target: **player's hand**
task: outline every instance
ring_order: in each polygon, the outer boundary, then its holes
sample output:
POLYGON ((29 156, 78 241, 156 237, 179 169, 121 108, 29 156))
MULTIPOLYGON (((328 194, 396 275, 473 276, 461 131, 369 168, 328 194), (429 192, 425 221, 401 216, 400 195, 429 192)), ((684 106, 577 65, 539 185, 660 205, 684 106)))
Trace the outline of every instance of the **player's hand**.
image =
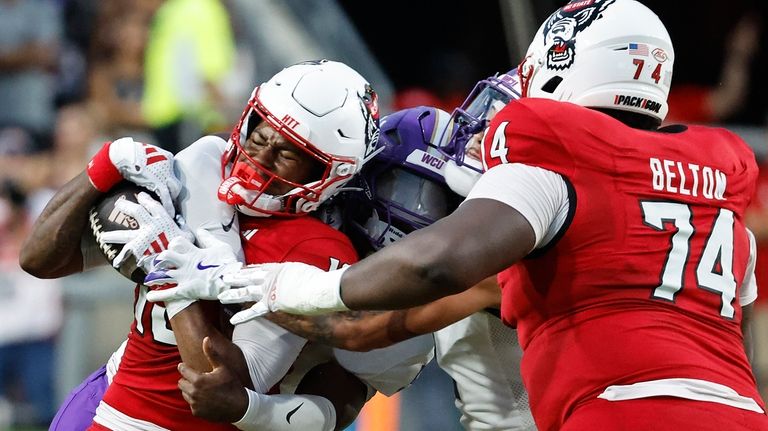
POLYGON ((275 264, 265 264, 246 267, 237 272, 224 274, 223 283, 234 288, 223 292, 217 297, 224 304, 256 302, 249 308, 235 314, 229 321, 233 324, 239 324, 274 311, 282 311, 293 314, 312 315, 347 310, 340 297, 340 280, 345 268, 328 272, 307 264, 295 262, 275 264))
POLYGON ((137 195, 138 204, 124 199, 118 200, 115 204, 116 209, 135 219, 139 226, 135 231, 130 229, 102 232, 102 238, 106 243, 125 244, 112 263, 116 269, 131 255, 135 257, 137 264, 147 270, 153 256, 166 249, 170 241, 176 238, 194 239, 193 235, 185 226, 181 216, 176 217, 181 223, 181 227, 161 204, 155 200, 146 193, 142 192, 137 195))
POLYGON ((188 402, 194 415, 214 422, 236 422, 244 416, 248 407, 248 398, 247 391, 235 375, 222 361, 221 356, 209 338, 205 337, 202 344, 203 351, 213 371, 200 373, 183 363, 178 364, 178 369, 182 376, 178 383, 184 399, 188 402))
POLYGON ((158 196, 163 206, 170 215, 176 215, 173 201, 181 191, 181 183, 174 174, 173 165, 174 161, 171 153, 156 146, 137 142, 129 137, 124 137, 107 144, 92 158, 87 167, 87 172, 92 184, 100 191, 106 192, 121 180, 125 179, 150 190, 158 196))
POLYGON ((161 253, 154 259, 152 267, 145 279, 145 285, 152 287, 156 286, 177 285, 172 287, 153 290, 147 293, 147 300, 154 302, 167 301, 183 299, 217 299, 218 294, 230 287, 222 282, 222 275, 239 270, 242 266, 228 244, 218 239, 205 229, 198 229, 196 233, 198 242, 202 248, 197 247, 186 237, 178 237, 171 241, 167 250, 161 253))

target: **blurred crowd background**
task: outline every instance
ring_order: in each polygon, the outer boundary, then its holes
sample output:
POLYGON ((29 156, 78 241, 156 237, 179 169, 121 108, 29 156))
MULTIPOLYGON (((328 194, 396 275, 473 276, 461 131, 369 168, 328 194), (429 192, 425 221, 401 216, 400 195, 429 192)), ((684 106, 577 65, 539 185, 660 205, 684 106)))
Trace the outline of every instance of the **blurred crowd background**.
MULTIPOLYGON (((79 172, 104 141, 127 135, 177 152, 203 134, 230 131, 254 86, 285 66, 302 60, 326 58, 347 62, 369 79, 380 94, 383 113, 416 105, 433 105, 449 111, 458 106, 479 79, 517 66, 540 22, 565 1, 525 0, 416 2, 397 0, 375 3, 345 0, 0 0, 0 319, 0 429, 45 429, 65 394, 102 363, 124 338, 132 318, 132 285, 109 268, 57 280, 38 280, 24 273, 18 266, 18 252, 32 222, 55 190, 79 172)), ((768 287, 768 87, 760 82, 768 73, 768 2, 758 0, 679 2, 644 0, 667 24, 677 51, 668 121, 722 125, 737 132, 752 146, 762 167, 759 186, 747 221, 759 241, 758 283, 768 287)), ((431 364, 412 387, 390 399, 376 399, 354 427, 360 430, 459 430, 451 380, 431 364)), ((755 367, 765 397, 768 393, 768 292, 757 301, 757 356, 755 367)))

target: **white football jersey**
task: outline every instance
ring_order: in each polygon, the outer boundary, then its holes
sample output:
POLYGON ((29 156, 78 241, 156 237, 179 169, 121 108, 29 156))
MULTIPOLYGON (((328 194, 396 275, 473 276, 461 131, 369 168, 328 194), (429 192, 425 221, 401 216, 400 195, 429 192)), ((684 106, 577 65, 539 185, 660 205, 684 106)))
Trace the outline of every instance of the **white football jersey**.
POLYGON ((355 352, 339 349, 334 349, 334 355, 339 364, 369 385, 386 396, 390 396, 409 386, 418 376, 421 371, 434 356, 434 341, 430 335, 421 335, 383 348, 375 349, 365 352, 355 352))
POLYGON ((221 159, 228 142, 216 136, 204 136, 177 154, 174 158, 175 175, 180 179, 183 186, 177 200, 178 211, 183 215, 189 228, 193 230, 200 228, 206 229, 219 239, 227 243, 238 256, 238 260, 243 260, 242 248, 240 240, 238 218, 234 207, 221 201, 217 197, 217 190, 222 181, 221 159))
POLYGON ((454 380, 456 387, 456 405, 461 413, 461 423, 466 430, 530 431, 536 430, 529 408, 527 394, 520 376, 520 360, 523 352, 519 346, 516 331, 504 325, 499 318, 487 312, 479 312, 434 333, 436 356, 439 365, 454 380))

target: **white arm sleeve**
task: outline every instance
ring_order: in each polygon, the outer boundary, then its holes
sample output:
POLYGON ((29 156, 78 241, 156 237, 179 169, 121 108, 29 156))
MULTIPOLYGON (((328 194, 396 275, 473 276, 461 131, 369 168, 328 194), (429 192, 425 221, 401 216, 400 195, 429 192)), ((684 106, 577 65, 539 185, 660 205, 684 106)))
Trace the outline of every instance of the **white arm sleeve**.
POLYGON ((259 318, 235 326, 232 338, 233 343, 239 347, 243 354, 248 366, 250 376, 256 392, 265 393, 281 380, 288 372, 306 343, 306 339, 302 338, 263 318, 259 318))
POLYGON ((332 431, 336 425, 336 412, 331 402, 323 397, 312 395, 265 395, 247 389, 249 400, 249 406, 243 418, 232 424, 243 431, 332 431))
POLYGON ((206 229, 219 239, 229 244, 241 262, 243 257, 239 234, 239 227, 235 208, 219 200, 217 196, 217 190, 222 180, 221 173, 221 158, 227 144, 223 139, 215 136, 204 136, 177 154, 174 159, 175 173, 183 185, 182 189, 177 200, 177 206, 192 231, 198 228, 206 229))
POLYGON ((499 201, 517 210, 529 222, 535 233, 536 241, 534 248, 539 248, 547 245, 558 232, 567 219, 569 208, 568 190, 564 179, 557 173, 545 169, 517 163, 494 166, 483 174, 468 195, 466 200, 484 198, 499 201))
POLYGON ((758 286, 757 286, 754 272, 757 258, 757 252, 756 241, 753 233, 747 228, 747 233, 749 238, 750 248, 750 253, 745 275, 742 283, 742 287, 740 295, 740 305, 742 306, 749 305, 757 299, 758 295, 758 286))
POLYGON ((354 374, 365 383, 385 395, 390 396, 395 393, 410 385, 419 374, 423 368, 434 356, 434 340, 432 334, 426 334, 403 341, 384 348, 376 349, 366 352, 355 352, 339 349, 334 349, 334 355, 338 363, 344 368, 354 374))

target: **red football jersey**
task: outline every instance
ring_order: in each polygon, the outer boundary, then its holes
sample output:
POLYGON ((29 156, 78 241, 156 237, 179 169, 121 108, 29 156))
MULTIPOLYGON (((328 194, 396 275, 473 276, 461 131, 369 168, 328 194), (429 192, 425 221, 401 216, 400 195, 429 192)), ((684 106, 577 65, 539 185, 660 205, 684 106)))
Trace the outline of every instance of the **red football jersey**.
MULTIPOLYGON (((180 375, 176 368, 181 358, 163 306, 146 301, 146 286, 136 286, 135 317, 118 371, 103 398, 110 406, 135 419, 140 419, 173 430, 236 430, 231 424, 212 423, 193 416, 177 385, 180 375)), ((240 215, 240 233, 246 260, 248 264, 287 261, 308 263, 324 270, 334 269, 357 260, 357 254, 345 235, 311 217, 283 218, 265 218, 247 217, 240 215)), ((212 321, 217 321, 220 308, 216 302, 208 302, 211 306, 209 312, 212 321)))
POLYGON ((577 403, 594 398, 610 385, 621 385, 666 378, 693 378, 725 385, 762 404, 742 343, 739 296, 749 254, 749 243, 742 216, 754 189, 757 169, 753 153, 735 134, 723 129, 690 126, 663 132, 635 130, 605 114, 567 103, 541 99, 524 99, 511 103, 492 120, 484 141, 483 156, 487 168, 506 163, 522 163, 558 172, 568 183, 571 211, 562 231, 550 244, 498 275, 503 289, 502 310, 506 322, 516 325, 524 352, 521 369, 529 394, 531 407, 540 429, 557 429, 577 403))

